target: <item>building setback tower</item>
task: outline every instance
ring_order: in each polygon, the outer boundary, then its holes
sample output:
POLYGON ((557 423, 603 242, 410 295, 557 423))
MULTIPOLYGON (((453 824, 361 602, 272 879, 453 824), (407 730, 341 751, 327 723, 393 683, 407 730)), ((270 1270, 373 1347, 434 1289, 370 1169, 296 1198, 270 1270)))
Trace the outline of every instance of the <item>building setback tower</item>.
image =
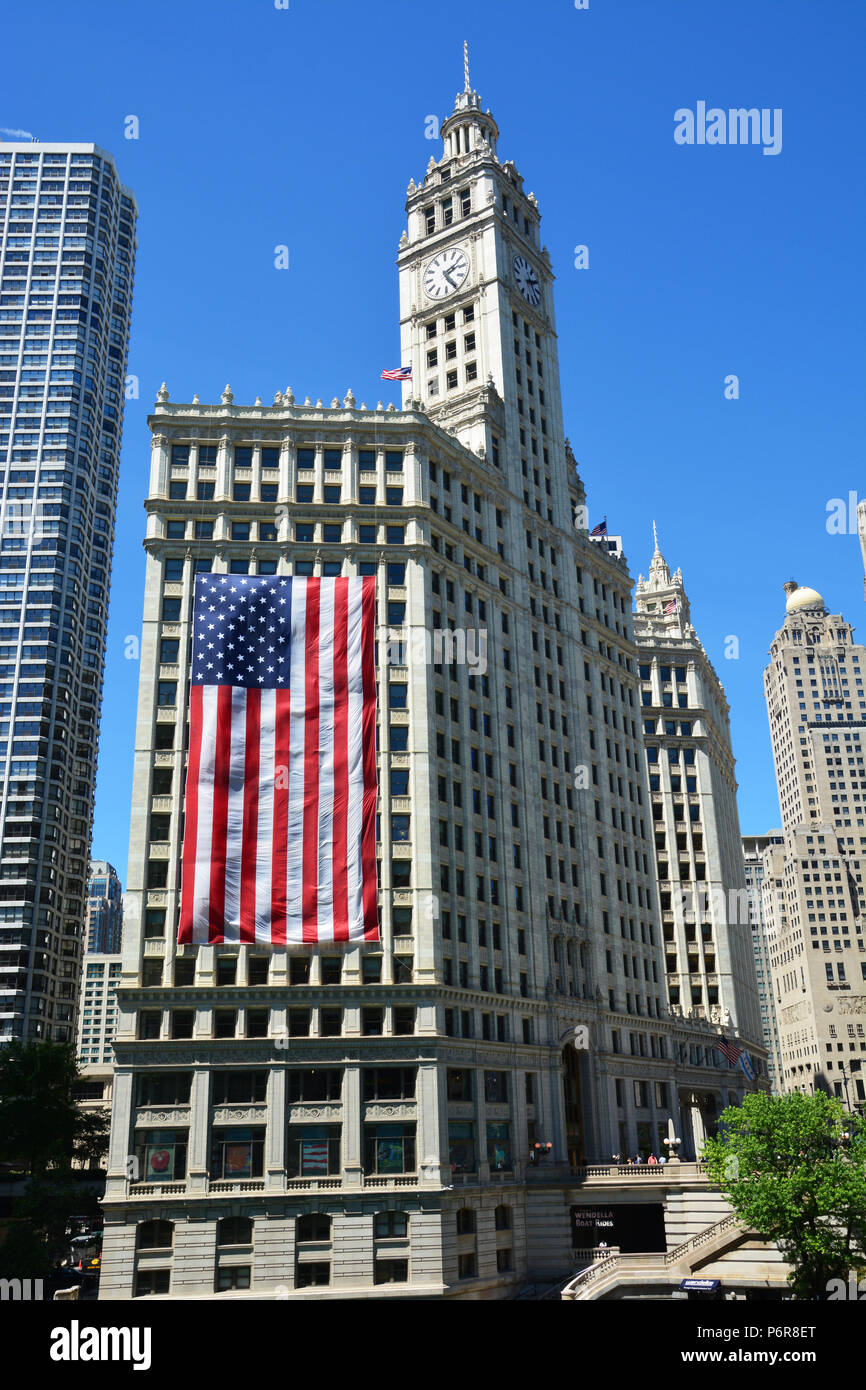
POLYGON ((174 404, 163 388, 154 409, 141 679, 102 1286, 103 1296, 289 1290, 289 1297, 402 1294, 503 1297, 531 1271, 563 1278, 572 1268, 570 1205, 580 1186, 573 1171, 589 1157, 659 1150, 671 1119, 689 1154, 700 1140, 707 1088, 725 1105, 743 1078, 716 1064, 711 1024, 669 1018, 657 906, 626 560, 588 537, 582 484, 562 428, 550 261, 540 244, 538 208, 514 168, 496 156, 497 127, 467 84, 443 130, 445 151, 408 195, 409 224, 398 253, 403 361, 416 369, 402 409, 360 406, 351 391, 327 406, 278 391, 272 406, 237 406, 228 387, 217 404, 174 404), (176 946, 193 580, 199 570, 238 588, 254 575, 372 574, 377 578, 380 944, 319 950, 176 946))
POLYGON ((120 951, 123 920, 123 895, 120 880, 115 869, 107 861, 91 860, 88 893, 86 939, 86 949, 87 953, 116 954, 120 951))
POLYGON ((112 157, 94 145, 0 144, 0 467, 2 474, 0 541, 0 824, 0 1036, 73 1041, 84 923, 108 599, 133 279, 136 207, 131 193, 119 183, 112 157))
POLYGON ((749 894, 752 941, 764 1043, 766 1051, 770 1089, 775 1093, 781 1092, 780 1078, 782 1069, 779 1051, 779 1037, 770 960, 769 925, 775 922, 774 913, 765 913, 765 854, 770 847, 784 847, 784 838, 780 832, 772 831, 763 836, 743 836, 743 854, 746 883, 749 894))
POLYGON ((786 617, 771 646, 764 681, 785 844, 770 844, 764 854, 764 898, 782 1066, 781 1084, 784 1091, 826 1089, 853 1105, 866 1101, 861 1069, 866 1046, 866 945, 863 932, 864 900, 863 871, 866 858, 866 648, 853 642, 853 629, 841 616, 828 613, 820 593, 786 582, 786 617))
POLYGON ((667 979, 672 1008, 734 1028, 750 1049, 763 1044, 749 920, 749 903, 744 874, 727 701, 721 684, 691 622, 690 609, 680 570, 672 574, 660 551, 654 525, 655 544, 647 580, 640 575, 635 594, 635 636, 639 653, 642 714, 664 935, 667 979))

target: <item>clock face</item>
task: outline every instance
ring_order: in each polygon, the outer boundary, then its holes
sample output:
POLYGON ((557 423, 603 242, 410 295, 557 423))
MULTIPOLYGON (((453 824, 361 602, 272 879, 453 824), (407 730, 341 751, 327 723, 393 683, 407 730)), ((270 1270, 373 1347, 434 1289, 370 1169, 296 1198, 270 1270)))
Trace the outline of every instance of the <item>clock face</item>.
POLYGON ((541 289, 539 279, 536 272, 526 259, 521 256, 515 256, 513 263, 515 280, 518 288, 526 301, 533 306, 538 306, 541 298, 541 289))
POLYGON ((469 273, 469 261, 466 252, 460 248, 451 248, 441 252, 427 264, 423 277, 423 284, 426 294, 433 299, 442 299, 459 289, 469 273))

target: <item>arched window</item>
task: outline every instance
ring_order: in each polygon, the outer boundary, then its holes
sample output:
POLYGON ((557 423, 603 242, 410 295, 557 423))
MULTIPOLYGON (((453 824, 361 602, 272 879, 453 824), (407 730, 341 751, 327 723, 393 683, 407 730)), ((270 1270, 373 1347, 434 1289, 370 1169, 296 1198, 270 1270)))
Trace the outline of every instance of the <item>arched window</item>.
POLYGON ((459 1208, 456 1214, 456 1227, 458 1235, 474 1234, 476 1228, 476 1219, 474 1210, 467 1208, 459 1208))
POLYGON ((155 1219, 140 1223, 137 1228, 136 1235, 136 1249, 140 1250, 161 1249, 171 1249, 173 1242, 173 1222, 155 1219))
POLYGON ((248 1245, 252 1243, 252 1235, 253 1223, 249 1217, 225 1217, 217 1222, 217 1246, 248 1245))
POLYGON ((298 1218, 296 1237, 298 1242, 320 1242, 329 1241, 331 1236, 331 1217, 320 1213, 311 1213, 298 1218))
POLYGON ((392 1211, 377 1212, 374 1217, 374 1235, 376 1239, 391 1238, 402 1238, 406 1236, 408 1231, 408 1216, 406 1212, 392 1211))
POLYGON ((512 1210, 510 1206, 502 1204, 496 1207, 494 1215, 496 1230, 510 1230, 512 1226, 512 1210))

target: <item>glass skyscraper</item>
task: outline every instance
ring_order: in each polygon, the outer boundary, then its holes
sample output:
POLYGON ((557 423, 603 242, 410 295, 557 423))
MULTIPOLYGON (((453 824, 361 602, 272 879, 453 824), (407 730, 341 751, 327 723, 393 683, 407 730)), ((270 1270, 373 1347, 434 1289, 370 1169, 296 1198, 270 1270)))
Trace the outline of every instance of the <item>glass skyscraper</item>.
POLYGON ((105 860, 91 860, 88 888, 87 925, 85 948, 87 953, 113 954, 120 951, 123 919, 123 898, 121 882, 114 867, 105 860))
POLYGON ((72 1042, 83 944, 97 746, 134 267, 136 203, 119 180, 111 155, 91 144, 0 143, 0 758, 0 1038, 45 1038, 72 1042))

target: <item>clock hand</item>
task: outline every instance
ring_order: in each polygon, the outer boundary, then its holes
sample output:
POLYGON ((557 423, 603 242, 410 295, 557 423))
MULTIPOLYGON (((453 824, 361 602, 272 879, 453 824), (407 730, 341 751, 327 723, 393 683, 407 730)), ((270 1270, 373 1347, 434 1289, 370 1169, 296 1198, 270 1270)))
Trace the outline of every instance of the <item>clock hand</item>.
POLYGON ((447 281, 449 285, 453 288, 455 287, 454 282, 451 277, 450 273, 447 269, 443 268, 442 273, 443 278, 447 281))

